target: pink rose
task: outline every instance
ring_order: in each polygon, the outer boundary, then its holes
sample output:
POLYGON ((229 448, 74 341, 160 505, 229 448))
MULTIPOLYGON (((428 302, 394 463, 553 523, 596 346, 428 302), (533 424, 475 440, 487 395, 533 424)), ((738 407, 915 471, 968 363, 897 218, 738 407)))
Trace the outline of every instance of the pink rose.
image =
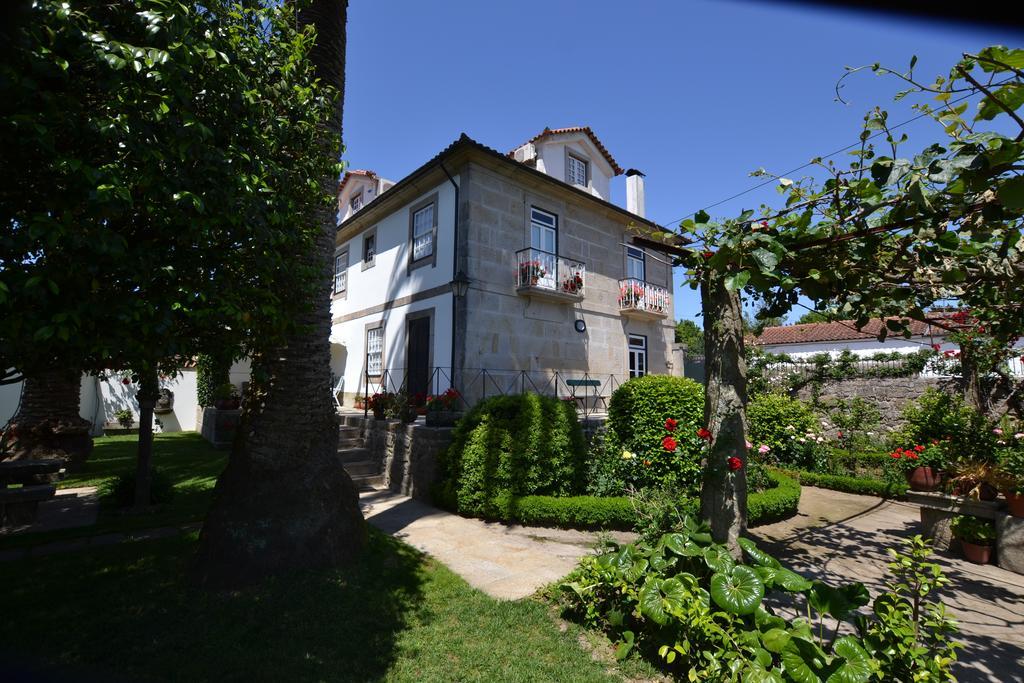
POLYGON ((758 451, 762 456, 770 451, 770 447, 764 444, 763 444, 758 448, 758 451))

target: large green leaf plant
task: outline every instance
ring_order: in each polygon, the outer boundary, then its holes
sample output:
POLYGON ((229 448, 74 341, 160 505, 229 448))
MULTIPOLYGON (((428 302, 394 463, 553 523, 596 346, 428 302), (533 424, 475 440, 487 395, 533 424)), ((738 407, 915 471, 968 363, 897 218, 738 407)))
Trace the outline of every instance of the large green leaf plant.
POLYGON ((746 681, 813 683, 865 683, 869 681, 954 681, 950 671, 958 645, 949 639, 956 626, 932 593, 946 582, 938 566, 925 561, 929 547, 919 536, 910 541, 908 555, 893 551, 892 584, 874 602, 871 616, 858 611, 871 601, 864 584, 854 583, 836 587, 806 578, 784 566, 749 539, 741 538, 742 560, 734 560, 726 547, 713 542, 707 526, 687 518, 680 531, 664 535, 657 543, 614 546, 582 560, 576 571, 561 585, 563 606, 590 626, 604 629, 616 642, 616 655, 621 659, 636 651, 657 661, 679 679, 691 681, 746 681), (780 615, 780 605, 803 615, 790 620, 780 615))

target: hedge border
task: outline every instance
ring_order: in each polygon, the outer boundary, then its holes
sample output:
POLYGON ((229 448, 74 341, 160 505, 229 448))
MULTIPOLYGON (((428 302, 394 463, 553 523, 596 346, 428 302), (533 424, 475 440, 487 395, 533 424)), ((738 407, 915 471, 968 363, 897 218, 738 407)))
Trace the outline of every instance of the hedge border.
MULTIPOLYGON (((567 528, 628 530, 634 529, 635 519, 633 506, 628 497, 603 497, 585 496, 563 497, 542 496, 505 497, 497 502, 502 513, 498 521, 521 523, 525 525, 567 528)), ((748 526, 752 527, 777 521, 791 517, 797 513, 801 491, 800 482, 788 473, 771 471, 767 474, 777 483, 776 487, 753 493, 748 498, 748 526)), ((692 513, 698 513, 698 500, 691 499, 686 502, 692 513)))
POLYGON ((882 498, 902 498, 908 490, 907 484, 902 482, 891 482, 868 478, 825 474, 804 471, 788 470, 782 470, 787 476, 795 478, 803 485, 844 492, 865 495, 872 495, 882 498))

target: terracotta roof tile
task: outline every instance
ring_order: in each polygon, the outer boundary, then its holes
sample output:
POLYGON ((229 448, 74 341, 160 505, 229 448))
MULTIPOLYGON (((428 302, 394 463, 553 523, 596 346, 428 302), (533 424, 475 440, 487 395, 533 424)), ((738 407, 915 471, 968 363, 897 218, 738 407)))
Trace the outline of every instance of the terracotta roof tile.
MULTIPOLYGON (((868 339, 875 339, 883 324, 880 319, 872 319, 859 333, 852 320, 779 326, 765 328, 761 335, 750 340, 754 345, 766 345, 789 344, 868 339)), ((911 320, 909 325, 911 333, 915 336, 923 336, 928 335, 943 336, 947 333, 941 329, 916 320, 911 320)))
MULTIPOLYGON (((617 163, 603 144, 597 137, 589 126, 576 126, 553 129, 547 127, 538 134, 523 144, 528 144, 533 143, 545 137, 552 135, 581 132, 585 133, 609 163, 611 166, 615 175, 621 175, 624 171, 617 163)), ((513 157, 514 150, 507 155, 513 157)))
POLYGON ((358 169, 354 169, 347 171, 339 183, 337 192, 340 195, 349 178, 353 176, 358 176, 367 177, 371 179, 377 179, 378 175, 372 170, 358 169))

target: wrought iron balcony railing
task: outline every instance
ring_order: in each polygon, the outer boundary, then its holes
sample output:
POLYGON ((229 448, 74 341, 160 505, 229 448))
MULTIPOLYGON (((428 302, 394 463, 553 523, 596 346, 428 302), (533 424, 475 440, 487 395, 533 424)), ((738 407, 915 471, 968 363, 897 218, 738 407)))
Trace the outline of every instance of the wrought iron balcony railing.
POLYGON ((584 263, 576 261, 534 248, 528 248, 516 252, 515 282, 517 290, 533 293, 550 294, 560 298, 583 299, 586 278, 586 267, 584 263))
POLYGON ((626 315, 655 318, 669 316, 670 296, 668 289, 634 278, 627 278, 619 281, 619 307, 621 312, 626 315))

